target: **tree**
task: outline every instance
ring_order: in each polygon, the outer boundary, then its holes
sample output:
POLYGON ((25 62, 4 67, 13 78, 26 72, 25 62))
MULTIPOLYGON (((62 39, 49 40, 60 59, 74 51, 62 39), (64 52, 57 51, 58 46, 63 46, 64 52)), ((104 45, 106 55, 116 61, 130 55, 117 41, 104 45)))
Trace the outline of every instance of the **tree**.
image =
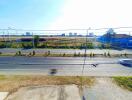
POLYGON ((74 56, 75 58, 77 55, 75 51, 74 56))
POLYGON ((34 38, 34 42, 33 40, 34 44, 35 49, 38 45, 39 43, 39 35, 35 35, 34 38))
POLYGON ((112 56, 110 54, 110 52, 107 53, 108 57, 112 56))
POLYGON ((48 51, 48 55, 50 55, 50 51, 48 51))
POLYGON ((112 28, 108 29, 108 31, 106 33, 106 42, 108 43, 112 42, 111 41, 112 36, 116 36, 114 35, 116 34, 112 28))
POLYGON ((92 51, 90 54, 90 57, 92 57, 92 51))
POLYGON ((105 51, 104 55, 106 58, 107 55, 105 51))
POLYGON ((79 51, 78 55, 80 58, 81 55, 79 51))
POLYGON ((64 52, 63 57, 66 55, 64 52))

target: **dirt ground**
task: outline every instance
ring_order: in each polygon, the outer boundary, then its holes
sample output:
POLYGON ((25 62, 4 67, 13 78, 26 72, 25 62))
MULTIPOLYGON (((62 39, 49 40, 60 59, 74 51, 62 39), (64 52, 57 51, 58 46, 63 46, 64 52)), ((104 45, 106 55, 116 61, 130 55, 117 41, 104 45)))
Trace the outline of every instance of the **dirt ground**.
POLYGON ((132 100, 132 92, 127 90, 128 89, 124 89, 118 86, 111 78, 106 78, 106 77, 104 78, 96 78, 96 84, 94 86, 90 87, 85 87, 84 89, 84 93, 86 100, 132 100))
POLYGON ((25 87, 20 89, 16 92, 11 95, 10 95, 4 100, 81 100, 80 93, 79 95, 79 90, 77 86, 78 85, 56 85, 52 86, 39 86, 41 87, 37 86, 25 87))

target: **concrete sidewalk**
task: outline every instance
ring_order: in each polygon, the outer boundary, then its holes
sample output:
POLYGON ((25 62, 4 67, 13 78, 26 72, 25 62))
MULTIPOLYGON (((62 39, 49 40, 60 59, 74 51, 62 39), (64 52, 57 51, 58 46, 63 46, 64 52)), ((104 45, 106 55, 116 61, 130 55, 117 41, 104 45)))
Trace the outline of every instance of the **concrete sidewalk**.
POLYGON ((91 87, 85 87, 84 90, 84 95, 86 100, 132 100, 132 92, 127 90, 120 87, 111 80, 111 78, 96 78, 97 83, 93 86, 91 87))
POLYGON ((5 99, 8 94, 8 92, 0 92, 0 100, 4 100, 4 97, 5 99))
POLYGON ((51 86, 39 86, 25 87, 20 89, 16 92, 8 96, 5 100, 81 100, 81 97, 80 96, 78 87, 75 85, 55 85, 51 86))

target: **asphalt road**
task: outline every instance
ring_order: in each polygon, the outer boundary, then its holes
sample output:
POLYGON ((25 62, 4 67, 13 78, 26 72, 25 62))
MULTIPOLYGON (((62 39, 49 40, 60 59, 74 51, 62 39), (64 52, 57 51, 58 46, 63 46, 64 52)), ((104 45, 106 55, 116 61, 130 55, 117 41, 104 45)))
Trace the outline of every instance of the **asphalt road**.
POLYGON ((119 59, 120 58, 87 58, 86 60, 86 64, 84 67, 84 72, 82 75, 83 64, 84 60, 83 56, 82 58, 76 57, 0 57, 0 74, 35 74, 50 75, 51 68, 52 69, 57 69, 57 73, 54 75, 59 75, 63 76, 67 75, 67 76, 71 75, 75 76, 78 75, 95 76, 115 76, 119 75, 128 76, 132 76, 132 67, 126 67, 117 63, 119 59), (102 63, 95 67, 88 64, 98 64, 96 63, 102 63))

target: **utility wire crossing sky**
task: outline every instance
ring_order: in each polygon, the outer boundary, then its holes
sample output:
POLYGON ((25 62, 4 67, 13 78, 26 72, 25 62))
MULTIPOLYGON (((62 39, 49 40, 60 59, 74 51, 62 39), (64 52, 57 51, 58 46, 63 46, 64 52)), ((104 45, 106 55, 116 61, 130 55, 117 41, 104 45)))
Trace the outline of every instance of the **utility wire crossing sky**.
POLYGON ((107 27, 132 26, 132 16, 131 12, 132 6, 131 7, 132 1, 132 0, 0 0, 0 28, 7 28, 9 27, 19 29, 78 29, 76 28, 82 29, 80 28, 86 29, 90 27, 95 28, 103 27, 107 27))

